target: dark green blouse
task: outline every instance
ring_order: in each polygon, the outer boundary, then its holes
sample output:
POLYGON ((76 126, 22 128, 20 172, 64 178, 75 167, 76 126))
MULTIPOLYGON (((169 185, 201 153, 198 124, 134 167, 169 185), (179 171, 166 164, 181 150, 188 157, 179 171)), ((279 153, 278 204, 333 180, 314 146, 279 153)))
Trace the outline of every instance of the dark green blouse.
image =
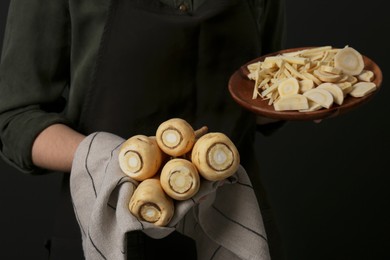
MULTIPOLYGON (((40 132, 51 124, 62 123, 74 127, 78 124, 80 111, 86 94, 86 89, 90 81, 108 12, 110 1, 106 0, 11 0, 3 46, 0 68, 0 155, 7 162, 23 172, 36 174, 43 172, 32 165, 31 152, 33 141, 40 132)), ((258 35, 253 36, 262 38, 263 54, 281 49, 284 35, 284 0, 248 0, 253 8, 253 16, 258 25, 258 35)), ((201 5, 204 0, 160 0, 161 4, 191 12, 201 5)))

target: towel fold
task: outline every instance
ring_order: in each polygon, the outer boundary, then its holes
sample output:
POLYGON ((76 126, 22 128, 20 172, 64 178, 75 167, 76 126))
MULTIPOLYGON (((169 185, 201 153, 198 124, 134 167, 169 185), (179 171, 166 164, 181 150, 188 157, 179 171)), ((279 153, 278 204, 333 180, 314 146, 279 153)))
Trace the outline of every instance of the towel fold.
POLYGON ((137 219, 129 211, 128 204, 138 182, 125 175, 120 169, 118 159, 119 148, 125 140, 113 134, 102 132, 96 132, 86 137, 77 149, 73 163, 70 181, 71 194, 75 212, 81 231, 84 254, 87 260, 91 259, 95 260, 100 259, 125 260, 127 256, 126 233, 136 230, 141 230, 150 237, 157 239, 165 237, 175 230, 194 239, 197 245, 198 259, 217 259, 224 260, 237 259, 266 260, 270 259, 266 235, 259 207, 253 189, 244 168, 240 166, 237 172, 231 177, 223 181, 213 182, 202 180, 199 192, 192 198, 185 201, 175 202, 175 215, 166 227, 158 227, 154 225, 137 219))

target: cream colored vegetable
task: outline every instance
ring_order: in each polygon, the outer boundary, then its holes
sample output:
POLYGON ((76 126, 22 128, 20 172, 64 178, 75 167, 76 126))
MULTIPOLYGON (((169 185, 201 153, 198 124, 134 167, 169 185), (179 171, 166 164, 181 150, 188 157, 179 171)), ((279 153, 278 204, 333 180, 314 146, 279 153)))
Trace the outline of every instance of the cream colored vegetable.
POLYGON ((195 165, 191 162, 185 159, 177 158, 169 161, 165 164, 161 172, 160 179, 161 185, 166 194, 172 198, 178 200, 184 200, 188 199, 192 197, 198 192, 200 185, 200 179, 198 171, 195 165))
POLYGON ((307 91, 308 90, 313 89, 315 85, 314 84, 313 80, 307 79, 299 81, 299 93, 303 93, 307 91))
POLYGON ((376 86, 374 83, 370 82, 359 82, 352 86, 353 89, 352 90, 349 94, 354 97, 361 97, 366 95, 376 90, 376 86))
POLYGON ((214 133, 209 133, 204 135, 198 139, 193 148, 191 155, 191 160, 197 168, 200 174, 206 179, 212 181, 222 180, 231 176, 237 171, 240 163, 240 157, 237 148, 229 138, 225 134, 216 132, 214 133))
POLYGON ((155 138, 142 135, 135 135, 127 140, 123 143, 120 149, 119 156, 119 163, 120 167, 125 174, 134 179, 138 181, 142 181, 155 175, 159 169, 162 163, 163 158, 163 154, 156 142, 155 138))
POLYGON ((288 78, 281 81, 278 86, 278 91, 280 96, 283 97, 290 95, 297 94, 298 94, 299 90, 299 83, 297 79, 293 78, 288 78))
POLYGON ((342 73, 342 70, 331 66, 324 65, 320 67, 321 71, 328 73, 339 75, 343 74, 342 73))
POLYGON ((174 213, 174 206, 173 199, 166 195, 163 190, 158 179, 154 178, 143 180, 140 184, 139 184, 132 196, 129 205, 129 209, 132 214, 140 220, 155 224, 157 226, 166 226, 171 219, 174 213))
POLYGON ((309 107, 308 101, 306 97, 300 94, 294 94, 296 95, 291 95, 283 97, 282 96, 279 100, 274 103, 274 107, 276 111, 280 111, 297 110, 308 109, 309 107))
MULTIPOLYGON (((248 77, 255 81, 252 99, 259 98, 267 100, 269 105, 274 105, 275 111, 294 110, 304 112, 308 112, 318 110, 319 106, 312 102, 321 102, 322 108, 328 108, 333 105, 328 103, 330 99, 328 94, 321 91, 310 91, 318 88, 322 85, 321 89, 325 90, 331 94, 334 103, 341 106, 348 94, 354 89, 352 86, 359 82, 373 82, 375 76, 373 72, 368 70, 364 70, 364 60, 362 55, 354 49, 348 46, 341 48, 334 48, 331 46, 321 46, 323 47, 311 48, 267 57, 264 61, 260 61, 248 65, 249 74, 248 77), (296 94, 304 94, 310 99, 311 103, 305 109, 304 101, 296 94), (338 85, 344 95, 340 96, 340 91, 333 86, 323 85, 325 83, 338 85), (298 93, 297 86, 296 82, 298 82, 298 93)), ((376 89, 371 87, 359 87, 351 95, 358 97, 369 94, 376 89), (364 89, 370 89, 368 92, 364 89)))
POLYGON ((183 155, 191 150, 195 142, 197 137, 202 135, 207 132, 207 127, 204 127, 195 132, 191 125, 186 121, 182 119, 178 118, 173 118, 161 123, 156 132, 156 136, 157 142, 161 150, 163 150, 166 154, 177 157, 183 155))
POLYGON ((338 82, 341 78, 342 76, 339 74, 334 74, 327 72, 319 70, 315 70, 314 73, 315 76, 323 82, 338 82))
POLYGON ((363 70, 362 73, 361 72, 358 76, 358 79, 361 81, 370 82, 372 81, 374 77, 374 73, 371 71, 367 70, 363 70))
POLYGON ((300 109, 299 112, 309 112, 316 111, 322 108, 324 108, 319 104, 310 100, 308 100, 309 108, 307 109, 300 109))
POLYGON ((362 55, 357 51, 354 49, 350 47, 346 47, 337 52, 337 53, 334 58, 334 62, 335 68, 337 68, 349 75, 358 75, 363 71, 364 67, 364 63, 362 55))
POLYGON ((352 85, 351 83, 346 81, 347 82, 337 83, 337 86, 339 86, 343 93, 344 97, 351 92, 353 88, 352 89, 352 85))
POLYGON ((307 97, 310 100, 321 105, 322 106, 326 108, 330 108, 330 107, 333 103, 333 98, 332 94, 327 91, 323 89, 321 89, 315 88, 304 93, 303 95, 307 97))
POLYGON ((334 102, 339 105, 340 105, 343 103, 344 99, 344 95, 342 90, 338 85, 331 83, 323 83, 316 88, 320 89, 324 89, 331 93, 331 94, 333 97, 334 102))

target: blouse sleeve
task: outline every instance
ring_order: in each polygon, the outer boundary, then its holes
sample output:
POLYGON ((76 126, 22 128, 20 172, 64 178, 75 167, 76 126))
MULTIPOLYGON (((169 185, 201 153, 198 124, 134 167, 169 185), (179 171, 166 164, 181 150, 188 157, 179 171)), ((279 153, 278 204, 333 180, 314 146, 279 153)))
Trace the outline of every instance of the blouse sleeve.
POLYGON ((259 24, 260 36, 262 40, 262 54, 266 54, 281 50, 281 49, 285 48, 286 26, 286 7, 285 0, 264 0, 263 10, 262 14, 259 18, 259 24))
POLYGON ((34 167, 31 157, 32 145, 37 135, 49 125, 57 123, 69 124, 68 120, 62 114, 66 104, 64 93, 69 86, 70 42, 69 14, 66 0, 11 0, 8 15, 0 66, 0 155, 5 161, 23 172, 35 174, 42 173, 41 169, 34 167))
MULTIPOLYGON (((257 18, 257 23, 259 32, 259 36, 262 46, 262 55, 267 54, 281 50, 285 48, 286 28, 286 5, 285 0, 252 0, 257 18)), ((256 130, 266 136, 272 135, 276 131, 285 125, 287 121, 268 120, 270 119, 258 117, 256 122, 271 121, 266 123, 257 123, 256 130)))

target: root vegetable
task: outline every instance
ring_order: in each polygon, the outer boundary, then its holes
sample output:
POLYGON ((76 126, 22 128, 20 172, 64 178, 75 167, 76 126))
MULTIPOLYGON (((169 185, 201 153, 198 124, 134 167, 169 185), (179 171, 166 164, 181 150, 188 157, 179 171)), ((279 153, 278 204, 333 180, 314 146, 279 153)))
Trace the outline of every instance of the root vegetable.
POLYGON ((345 96, 351 92, 352 90, 352 84, 349 82, 343 82, 341 83, 337 83, 337 84, 340 88, 342 91, 344 95, 345 96))
POLYGON ((159 146, 166 154, 177 157, 183 155, 191 150, 196 140, 197 135, 201 135, 208 131, 206 126, 202 128, 196 132, 188 122, 182 119, 178 118, 174 118, 161 123, 156 132, 156 139, 159 146))
POLYGON ((165 164, 161 172, 160 179, 161 185, 166 194, 172 198, 178 200, 184 200, 188 199, 192 197, 198 192, 200 185, 200 178, 196 166, 191 162, 185 159, 177 158, 169 161, 165 164))
POLYGON ((282 97, 288 96, 289 95, 298 94, 299 90, 299 83, 297 79, 291 77, 291 78, 284 79, 284 80, 279 83, 278 88, 279 95, 282 97))
POLYGON ((314 70, 314 75, 319 79, 324 82, 337 82, 341 79, 342 75, 338 74, 335 74, 327 72, 320 70, 314 70))
POLYGON ((370 82, 374 79, 374 73, 371 71, 367 70, 363 70, 361 74, 358 75, 358 79, 361 81, 370 82))
POLYGON ((307 109, 309 108, 308 101, 306 97, 300 94, 294 94, 296 95, 291 95, 280 98, 279 100, 274 103, 274 109, 277 111, 298 110, 307 109))
MULTIPOLYGON (((329 103, 328 94, 315 91, 311 92, 317 88, 326 90, 333 98, 333 102, 338 105, 342 105, 355 84, 359 82, 370 82, 374 84, 374 71, 364 70, 365 65, 363 57, 359 52, 348 46, 341 48, 334 48, 331 46, 322 46, 324 47, 311 48, 290 52, 284 52, 271 56, 266 57, 263 61, 257 61, 246 66, 249 71, 250 79, 255 81, 252 99, 260 97, 263 101, 268 100, 268 106, 273 104, 276 111, 291 110, 296 110, 302 112, 308 112, 318 110, 318 106, 314 104, 315 100, 322 102, 322 108, 329 108, 333 105, 329 103), (306 105, 297 96, 289 97, 297 94, 303 94, 310 99, 311 94, 312 96, 308 108, 304 108, 306 105), (343 93, 342 98, 338 89, 328 86, 319 88, 323 83, 333 83, 340 87, 343 93), (298 93, 297 91, 296 80, 298 83, 298 93)), ((363 87, 358 87, 361 90, 357 90, 350 96, 362 97, 363 93, 368 94, 377 88, 371 87, 364 87, 371 91, 363 91, 363 87)))
POLYGON ((314 88, 314 84, 313 80, 307 79, 305 80, 303 80, 299 81, 299 92, 302 93, 306 92, 306 91, 314 88))
POLYGON ((240 157, 237 149, 233 143, 225 134, 216 132, 206 134, 199 138, 195 144, 192 151, 191 158, 192 163, 194 163, 200 174, 206 179, 212 181, 218 181, 229 177, 237 171, 240 163, 240 157))
POLYGON ((362 55, 354 49, 350 47, 346 47, 337 52, 337 53, 334 58, 334 61, 335 67, 341 70, 345 73, 351 75, 358 75, 363 71, 364 67, 364 63, 362 55))
POLYGON ((343 104, 344 96, 342 89, 337 85, 332 83, 323 83, 316 88, 320 89, 324 89, 331 93, 331 94, 333 97, 334 102, 339 105, 343 104))
POLYGON ((352 90, 349 94, 354 97, 361 97, 366 95, 376 90, 376 86, 374 83, 370 82, 359 82, 352 86, 353 89, 352 90))
POLYGON ((324 108, 319 104, 310 100, 308 100, 309 108, 307 109, 302 109, 298 111, 303 112, 307 112, 316 111, 322 108, 324 108))
POLYGON ((323 71, 327 73, 335 74, 340 75, 342 74, 342 70, 331 66, 322 65, 320 68, 322 72, 323 71))
POLYGON ((120 167, 125 174, 134 179, 138 181, 142 181, 155 175, 160 168, 163 160, 163 154, 154 138, 143 135, 135 135, 123 143, 120 149, 119 156, 119 163, 120 167))
POLYGON ((303 95, 307 97, 308 99, 317 103, 326 108, 330 108, 330 107, 333 103, 333 98, 332 94, 327 91, 328 90, 315 88, 304 93, 303 95))
POLYGON ((157 226, 166 226, 171 219, 174 213, 174 204, 172 199, 164 193, 159 180, 154 178, 144 180, 140 183, 133 194, 129 203, 129 209, 132 214, 140 220, 155 224, 157 226))

